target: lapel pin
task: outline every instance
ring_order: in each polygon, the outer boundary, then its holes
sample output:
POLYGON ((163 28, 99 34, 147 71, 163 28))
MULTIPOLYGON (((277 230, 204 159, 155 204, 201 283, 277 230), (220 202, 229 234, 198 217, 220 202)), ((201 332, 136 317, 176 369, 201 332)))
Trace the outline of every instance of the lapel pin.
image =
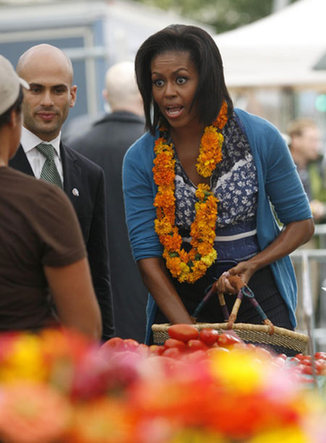
POLYGON ((79 196, 79 192, 77 188, 73 188, 72 190, 72 194, 75 196, 79 196))

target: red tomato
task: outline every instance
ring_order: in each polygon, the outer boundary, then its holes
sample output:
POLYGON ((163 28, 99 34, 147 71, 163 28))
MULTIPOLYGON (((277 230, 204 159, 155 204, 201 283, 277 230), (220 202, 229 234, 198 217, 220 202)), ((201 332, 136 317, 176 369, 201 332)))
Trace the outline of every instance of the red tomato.
POLYGON ((312 362, 311 357, 307 355, 302 358, 301 359, 300 363, 306 365, 311 366, 312 362))
POLYGON ((108 349, 108 348, 116 350, 122 350, 124 347, 124 341, 122 338, 118 337, 113 337, 103 343, 101 346, 102 349, 108 349))
POLYGON ((186 345, 183 341, 172 338, 170 338, 166 340, 164 344, 165 348, 176 348, 180 351, 184 351, 186 347, 186 345))
POLYGON ((205 343, 198 339, 190 339, 187 343, 187 349, 190 350, 194 351, 201 350, 207 350, 208 348, 208 347, 205 343))
POLYGON ((313 369, 311 365, 307 365, 304 364, 300 365, 299 366, 301 373, 309 375, 312 375, 313 373, 313 369))
POLYGON ((199 335, 200 340, 201 340, 206 344, 209 346, 213 345, 217 340, 217 338, 219 334, 217 330, 210 328, 204 328, 200 330, 199 335))
POLYGON ((315 356, 315 359, 321 359, 326 360, 326 352, 316 352, 314 356, 315 356))
POLYGON ((318 375, 322 375, 323 372, 326 367, 326 361, 322 359, 318 360, 315 360, 315 364, 316 374, 318 375))
POLYGON ((154 345, 154 344, 149 346, 149 353, 152 354, 157 355, 161 355, 165 349, 164 347, 159 345, 154 345))
POLYGON ((318 375, 326 375, 326 365, 323 361, 323 363, 318 369, 318 375))
POLYGON ((303 355, 305 354, 299 353, 294 356, 294 357, 300 360, 301 360, 305 357, 307 356, 303 355))
POLYGON ((199 331, 193 326, 189 324, 176 324, 168 327, 168 333, 170 337, 181 341, 186 342, 191 339, 197 339, 199 336, 199 331))
POLYGON ((176 348, 165 348, 162 354, 160 355, 167 357, 174 358, 172 359, 179 358, 181 356, 181 352, 176 348))
POLYGON ((124 349, 127 350, 132 351, 138 348, 139 346, 139 342, 133 339, 124 339, 123 342, 124 349))
POLYGON ((220 333, 217 339, 217 342, 219 346, 226 347, 231 346, 237 343, 242 343, 242 340, 238 337, 232 334, 228 333, 222 333, 221 335, 220 333))

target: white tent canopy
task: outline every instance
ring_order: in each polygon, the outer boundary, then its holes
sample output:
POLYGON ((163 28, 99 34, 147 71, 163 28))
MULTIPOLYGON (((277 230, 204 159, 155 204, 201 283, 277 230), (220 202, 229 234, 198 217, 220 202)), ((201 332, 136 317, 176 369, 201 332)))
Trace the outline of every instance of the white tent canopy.
POLYGON ((326 52, 326 32, 325 28, 326 6, 326 0, 299 0, 284 9, 254 23, 237 29, 233 31, 226 32, 215 36, 215 40, 220 50, 224 63, 227 86, 232 88, 246 87, 291 87, 304 88, 311 87, 326 88, 326 70, 317 70, 313 69, 326 52))

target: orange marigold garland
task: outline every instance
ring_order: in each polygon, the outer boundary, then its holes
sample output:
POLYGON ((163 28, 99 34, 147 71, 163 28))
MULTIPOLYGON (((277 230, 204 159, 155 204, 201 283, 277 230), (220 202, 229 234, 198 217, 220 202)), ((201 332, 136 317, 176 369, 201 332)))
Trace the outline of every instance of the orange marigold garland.
MULTIPOLYGON (((154 180, 158 188, 154 203, 156 210, 155 230, 164 249, 163 256, 166 260, 166 264, 172 276, 183 282, 193 283, 205 274, 208 267, 210 267, 217 258, 217 254, 214 248, 215 230, 217 215, 217 206, 218 200, 211 191, 209 186, 205 184, 199 184, 196 193, 197 201, 195 205, 196 214, 190 230, 191 240, 191 249, 187 252, 182 247, 182 238, 175 224, 175 158, 172 144, 168 144, 164 137, 160 137, 155 142, 154 151, 156 155, 153 168, 154 180)), ((221 132, 227 121, 227 105, 224 101, 219 114, 212 125, 205 127, 200 146, 196 167, 199 174, 203 177, 210 177, 216 166, 222 159, 222 147, 224 138, 221 132)), ((161 134, 164 129, 160 128, 161 134)))

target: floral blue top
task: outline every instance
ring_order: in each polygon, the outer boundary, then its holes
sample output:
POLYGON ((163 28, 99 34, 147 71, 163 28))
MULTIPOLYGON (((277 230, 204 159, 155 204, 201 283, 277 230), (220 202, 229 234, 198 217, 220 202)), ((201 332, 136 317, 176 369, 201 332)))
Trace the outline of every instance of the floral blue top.
MULTIPOLYGON (((234 258, 234 248, 237 252, 236 259, 243 259, 252 256, 259 250, 255 233, 256 223, 256 216, 258 193, 258 184, 256 168, 249 144, 246 136, 240 127, 234 115, 223 129, 224 141, 222 150, 223 156, 222 161, 218 164, 211 177, 211 188, 215 195, 219 199, 216 232, 217 236, 224 236, 223 244, 216 240, 214 245, 218 252, 220 258, 234 258), (232 240, 238 233, 242 234, 241 238, 227 243, 227 236, 232 235, 232 240)), ((188 177, 176 155, 176 176, 175 180, 176 190, 176 223, 185 241, 189 241, 190 226, 195 217, 196 187, 188 177)))

